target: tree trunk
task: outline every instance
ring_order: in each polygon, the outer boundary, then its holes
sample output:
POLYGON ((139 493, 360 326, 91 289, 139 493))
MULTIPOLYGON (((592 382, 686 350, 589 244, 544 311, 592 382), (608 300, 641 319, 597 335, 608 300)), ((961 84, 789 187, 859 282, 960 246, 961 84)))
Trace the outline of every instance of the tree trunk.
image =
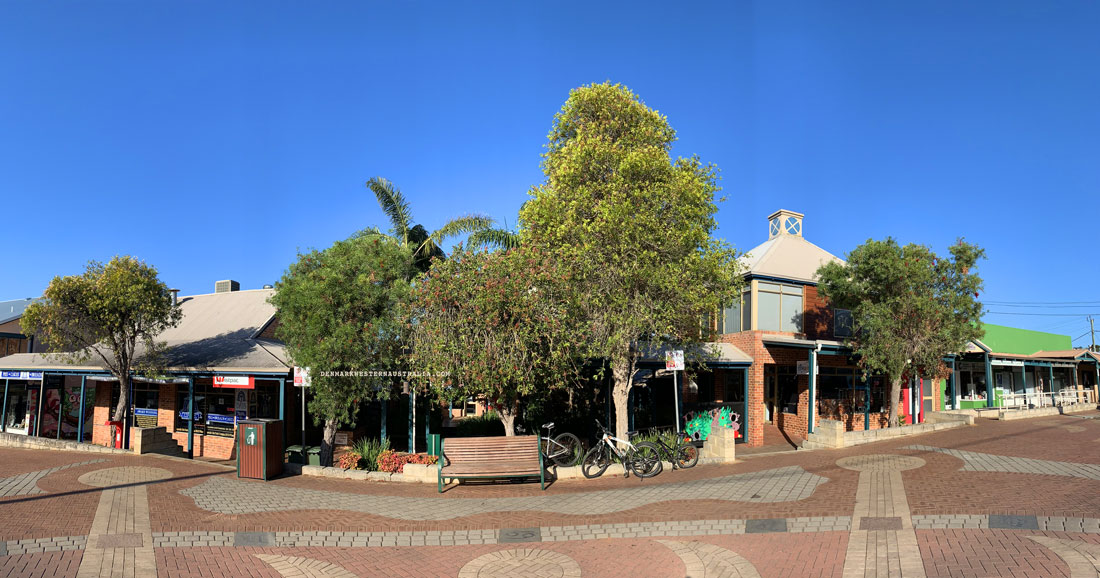
POLYGON ((505 436, 510 437, 515 435, 514 423, 518 413, 518 401, 509 406, 500 402, 497 409, 499 417, 504 427, 505 436))
POLYGON ((334 443, 337 427, 337 423, 333 420, 326 420, 323 429, 323 437, 319 455, 320 466, 333 466, 334 458, 334 443))
POLYGON ((129 405, 129 392, 130 387, 129 380, 121 377, 118 380, 120 388, 120 392, 119 401, 114 411, 113 418, 114 421, 122 421, 127 413, 129 405))
POLYGON ((613 362, 612 372, 614 384, 612 390, 612 395, 615 411, 615 422, 614 426, 615 436, 622 440, 628 440, 629 416, 628 400, 631 383, 631 362, 627 359, 620 359, 613 362))
POLYGON ((898 403, 901 391, 901 386, 902 378, 899 376, 892 378, 890 383, 889 404, 889 414, 887 427, 894 427, 897 425, 898 403))

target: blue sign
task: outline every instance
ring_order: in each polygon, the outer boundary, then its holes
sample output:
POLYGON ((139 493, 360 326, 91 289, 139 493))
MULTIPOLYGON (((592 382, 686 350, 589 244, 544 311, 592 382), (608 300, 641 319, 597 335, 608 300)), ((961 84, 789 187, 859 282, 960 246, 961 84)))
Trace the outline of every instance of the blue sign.
POLYGON ((207 416, 207 423, 216 423, 235 424, 235 416, 229 415, 230 416, 224 415, 211 414, 207 416))
POLYGON ((11 379, 42 379, 43 376, 42 372, 12 371, 0 371, 0 378, 11 379))
POLYGON ((155 409, 137 408, 134 411, 135 415, 148 416, 154 416, 154 417, 158 415, 158 410, 155 409))
MULTIPOLYGON (((188 420, 190 415, 189 412, 181 411, 179 414, 181 420, 188 420)), ((202 421, 203 417, 203 412, 195 412, 195 421, 202 421)))

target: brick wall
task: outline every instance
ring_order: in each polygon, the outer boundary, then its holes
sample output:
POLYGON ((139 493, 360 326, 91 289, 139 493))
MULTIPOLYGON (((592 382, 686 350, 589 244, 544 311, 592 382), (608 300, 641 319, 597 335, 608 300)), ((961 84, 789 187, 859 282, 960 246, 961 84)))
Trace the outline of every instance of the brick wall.
POLYGON ((96 381, 88 383, 95 385, 95 400, 92 414, 93 424, 92 430, 93 432, 92 443, 97 445, 110 446, 113 438, 113 430, 103 424, 110 419, 113 408, 110 407, 112 389, 118 387, 117 382, 109 382, 96 381))
POLYGON ((804 286, 803 330, 807 339, 835 339, 833 332, 833 316, 832 307, 824 297, 820 296, 816 286, 804 286))

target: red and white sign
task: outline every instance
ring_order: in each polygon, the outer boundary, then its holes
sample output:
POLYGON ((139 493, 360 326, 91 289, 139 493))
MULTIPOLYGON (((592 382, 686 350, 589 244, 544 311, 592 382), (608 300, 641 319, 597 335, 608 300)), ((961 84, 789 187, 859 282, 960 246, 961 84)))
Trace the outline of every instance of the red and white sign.
POLYGON ((310 387, 311 383, 309 368, 295 366, 293 369, 293 383, 295 387, 310 387))
POLYGON ((667 352, 666 353, 666 370, 675 371, 682 371, 685 369, 684 356, 684 350, 672 350, 667 352))
POLYGON ((213 381, 214 388, 229 388, 254 389, 254 376, 227 376, 215 375, 213 381))

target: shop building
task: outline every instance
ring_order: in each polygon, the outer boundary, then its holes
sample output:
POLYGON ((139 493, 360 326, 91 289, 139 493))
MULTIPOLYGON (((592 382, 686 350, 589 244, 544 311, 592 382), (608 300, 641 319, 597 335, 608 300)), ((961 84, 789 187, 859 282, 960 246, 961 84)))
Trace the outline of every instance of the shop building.
MULTIPOLYGON (((234 456, 234 434, 237 420, 261 418, 284 419, 284 427, 301 427, 285 409, 295 395, 284 345, 275 340, 276 310, 268 301, 274 289, 240 290, 236 282, 217 282, 215 293, 177 298, 183 315, 180 324, 157 337, 168 346, 162 362, 163 379, 153 380, 134 375, 128 382, 131 403, 124 427, 164 427, 184 452, 225 460, 234 456)), ((81 365, 66 364, 66 354, 17 353, 0 358, 0 377, 4 395, 2 431, 106 445, 113 443, 116 431, 109 423, 120 396, 120 382, 93 358, 81 365)))
POLYGON ((45 350, 41 344, 36 344, 33 338, 24 334, 20 322, 23 313, 27 306, 33 302, 32 298, 7 301, 0 301, 0 357, 20 353, 25 353, 45 350))

